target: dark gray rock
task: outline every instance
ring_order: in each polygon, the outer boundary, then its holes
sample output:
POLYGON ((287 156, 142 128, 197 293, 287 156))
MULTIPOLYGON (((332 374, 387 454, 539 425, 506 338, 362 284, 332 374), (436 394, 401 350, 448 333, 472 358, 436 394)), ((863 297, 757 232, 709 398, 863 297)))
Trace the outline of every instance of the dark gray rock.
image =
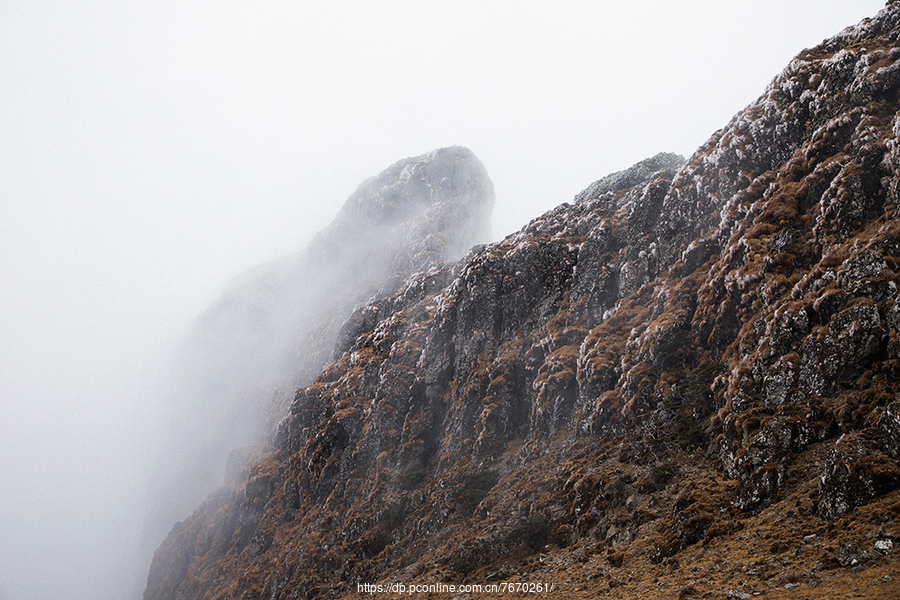
POLYGON ((801 349, 802 357, 800 368, 800 384, 808 393, 825 396, 829 394, 835 383, 852 379, 864 370, 871 360, 886 349, 887 334, 882 325, 878 307, 872 300, 857 303, 834 315, 826 328, 816 332, 805 340, 801 349))
POLYGON ((893 458, 900 458, 900 401, 894 401, 885 408, 880 421, 880 429, 882 436, 882 445, 886 452, 893 458))
POLYGON ((848 567, 854 567, 860 564, 868 558, 868 554, 865 552, 860 544, 856 542, 847 541, 841 543, 835 554, 834 558, 841 566, 848 567))
POLYGON ((819 484, 819 502, 817 508, 819 514, 827 518, 833 518, 844 515, 867 503, 877 495, 886 493, 900 486, 900 465, 881 451, 877 444, 860 433, 855 432, 841 436, 829 454, 819 484))
POLYGON ((660 171, 676 169, 685 163, 685 158, 673 153, 659 153, 632 166, 627 169, 608 175, 593 183, 575 197, 574 202, 581 202, 596 199, 609 192, 620 192, 637 186, 645 182, 653 175, 660 171))

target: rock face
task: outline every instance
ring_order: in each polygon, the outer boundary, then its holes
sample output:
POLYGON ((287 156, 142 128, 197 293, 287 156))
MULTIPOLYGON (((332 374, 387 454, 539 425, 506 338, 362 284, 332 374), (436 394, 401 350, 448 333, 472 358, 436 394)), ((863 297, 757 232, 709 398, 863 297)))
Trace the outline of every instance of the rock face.
POLYGON ((226 476, 238 477, 248 457, 259 451, 246 449, 270 438, 266 433, 287 409, 298 386, 310 383, 331 357, 339 329, 355 307, 373 296, 390 294, 410 273, 462 257, 475 243, 487 241, 494 198, 493 186, 481 161, 467 148, 450 147, 398 162, 376 176, 367 180, 350 196, 331 225, 319 233, 303 251, 256 268, 240 276, 202 316, 181 351, 173 396, 176 400, 169 451, 162 460, 152 496, 160 501, 151 507, 147 529, 168 531, 174 521, 188 515, 226 476))
MULTIPOLYGON (((183 385, 188 393, 200 397, 217 397, 216 406, 221 408, 221 397, 243 392, 247 385, 262 377, 267 387, 287 377, 291 390, 312 381, 331 357, 337 332, 354 307, 376 294, 387 295, 411 273, 463 256, 474 244, 487 241, 494 198, 493 186, 482 163, 467 148, 451 147, 400 161, 357 187, 331 225, 319 233, 303 251, 263 265, 242 275, 199 320, 182 356, 183 385)), ((247 423, 242 421, 234 434, 240 436, 247 423)))
MULTIPOLYGON (((274 434, 274 449, 239 481, 212 496, 171 534, 156 554, 144 598, 259 598, 335 597, 357 591, 357 584, 392 580, 450 581, 470 575, 501 580, 514 570, 552 577, 545 562, 520 562, 539 548, 567 548, 585 558, 600 553, 610 589, 618 568, 650 571, 700 558, 711 547, 723 557, 746 550, 738 531, 772 521, 770 509, 798 526, 793 539, 766 542, 765 553, 807 557, 821 538, 815 523, 854 515, 874 502, 886 502, 878 538, 895 536, 891 519, 900 519, 898 448, 898 388, 900 380, 900 220, 900 5, 891 2, 880 14, 797 56, 758 99, 685 161, 663 154, 602 180, 502 241, 475 249, 456 265, 432 264, 414 273, 395 289, 352 312, 337 337, 335 360, 297 394, 274 434)), ((821 581, 822 562, 813 557, 804 577, 773 578, 772 586, 821 581)), ((861 561, 894 560, 891 555, 861 553, 861 561)))

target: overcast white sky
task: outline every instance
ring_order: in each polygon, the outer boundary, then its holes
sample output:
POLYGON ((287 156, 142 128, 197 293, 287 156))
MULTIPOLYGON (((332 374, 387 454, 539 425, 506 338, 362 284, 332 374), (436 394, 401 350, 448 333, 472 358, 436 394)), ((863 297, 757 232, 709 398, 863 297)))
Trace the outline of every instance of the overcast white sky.
POLYGON ((233 276, 248 267, 297 249, 330 219, 359 183, 399 159, 451 144, 467 145, 482 159, 496 186, 495 234, 506 235, 605 175, 662 150, 688 154, 754 99, 795 54, 882 8, 879 0, 548 2, 351 2, 146 0, 0 0, 0 600, 122 598, 123 573, 139 532, 141 492, 159 431, 153 368, 159 356, 233 276))

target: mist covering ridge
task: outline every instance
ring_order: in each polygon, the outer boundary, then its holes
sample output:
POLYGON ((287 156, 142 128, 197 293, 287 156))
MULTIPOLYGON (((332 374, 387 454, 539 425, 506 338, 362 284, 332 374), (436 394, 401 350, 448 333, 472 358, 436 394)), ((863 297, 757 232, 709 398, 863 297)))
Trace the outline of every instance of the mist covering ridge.
POLYGON ((412 271, 460 258, 473 244, 488 241, 494 196, 493 185, 479 159, 465 147, 447 147, 400 161, 359 185, 329 226, 318 233, 303 250, 248 270, 239 276, 199 318, 174 361, 172 390, 172 417, 166 453, 161 457, 149 495, 158 500, 149 506, 145 537, 146 552, 156 546, 175 521, 186 517, 201 500, 223 483, 223 477, 240 478, 248 460, 269 448, 265 433, 281 418, 297 387, 308 384, 331 359, 338 330, 354 307, 375 294, 387 295, 412 271))
MULTIPOLYGON (((550 247, 499 278, 485 268, 498 251, 488 244, 450 266, 433 266, 375 289, 342 324, 334 349, 321 356, 335 385, 351 381, 332 368, 348 349, 363 393, 380 377, 391 383, 360 415, 406 410, 392 399, 421 385, 399 367, 381 372, 368 354, 414 347, 386 334, 420 312, 402 308, 427 297, 437 306, 453 305, 448 287, 463 273, 486 293, 471 304, 482 319, 459 335, 453 309, 443 313, 442 331, 474 348, 521 319, 522 330, 534 331, 537 314, 556 314, 562 327, 542 337, 555 365, 543 368, 549 381, 562 381, 568 371, 621 377, 621 358, 612 350, 580 372, 553 343, 578 337, 553 305, 567 296, 538 295, 543 280, 565 284, 568 267, 580 275, 572 298, 591 293, 590 319, 627 317, 615 296, 673 257, 693 271, 725 247, 754 265, 770 246, 790 256, 797 245, 792 228, 733 247, 718 234, 653 249, 637 225, 655 211, 652 194, 636 205, 613 191, 597 201, 571 202, 590 183, 664 149, 688 157, 745 108, 804 47, 834 63, 846 89, 862 95, 876 81, 851 71, 892 73, 891 54, 879 54, 868 33, 853 26, 840 52, 816 48, 822 39, 881 10, 886 0, 763 0, 759 2, 537 3, 429 3, 149 1, 52 3, 8 0, 0 4, 0 109, 0 498, 0 600, 132 600, 145 590, 151 554, 176 518, 185 525, 177 535, 188 579, 181 600, 191 599, 208 575, 251 582, 272 574, 271 586, 255 594, 252 582, 229 598, 304 595, 295 589, 298 552, 268 571, 267 551, 246 571, 233 570, 244 540, 220 518, 232 513, 250 529, 257 509, 220 513, 200 527, 177 497, 226 480, 220 499, 244 491, 287 408, 237 431, 232 452, 218 445, 227 421, 248 417, 241 396, 275 407, 290 404, 301 372, 278 379, 293 351, 269 359, 273 341, 290 347, 289 334, 268 322, 292 265, 359 186, 401 159, 463 141, 489 169, 496 193, 490 241, 500 240, 536 221, 515 243, 550 247), (634 228, 595 227, 584 245, 573 234, 588 228, 579 206, 605 203, 630 215, 634 228), (202 344, 222 350, 222 359, 187 351, 183 345, 202 312, 227 298, 234 309, 210 317, 202 344), (176 404, 174 350, 182 350, 182 390, 220 400, 206 413, 176 404), (521 284, 535 311, 507 312, 512 284, 521 284), (634 256, 606 263, 606 250, 632 236, 634 256), (224 540, 232 546, 229 562, 200 561, 224 540), (197 463, 210 465, 176 486, 169 478, 197 463), (260 342, 231 350, 227 330, 260 342), (218 378, 187 372, 188 360, 224 374, 218 378), (553 234, 541 215, 565 201, 576 206, 554 209, 553 234), (257 291, 241 290, 240 278, 257 279, 257 291), (264 442, 243 442, 256 428, 264 442), (236 392, 245 371, 256 374, 236 392)), ((498 371, 487 351, 470 375, 494 374, 491 401, 474 387, 465 405, 447 403, 433 380, 425 393, 436 406, 483 418, 489 430, 498 420, 524 435, 527 411, 501 392, 503 382, 523 383, 498 371)), ((402 494, 374 499, 385 516, 363 524, 376 534, 389 527, 389 555, 405 552, 404 532, 415 521, 410 486, 437 472, 414 468, 398 477, 388 450, 382 474, 402 494)), ((832 154, 809 187, 813 199, 827 182, 823 218, 851 227, 848 209, 869 207, 870 178, 831 177, 844 158, 832 154)), ((540 559, 548 570, 574 563, 569 596, 581 587, 578 563, 598 576, 582 594, 594 598, 629 586, 599 555, 577 551, 555 551, 540 559)), ((795 371, 823 391, 829 376, 788 355, 766 385, 767 403, 792 402, 795 371)), ((873 309, 865 306, 835 322, 864 324, 860 353, 883 352, 873 309)), ((813 113, 835 87, 790 77, 779 93, 806 95, 813 113)), ((828 395, 828 411, 869 415, 870 423, 898 435, 868 399, 848 404, 828 395)), ((890 254, 878 249, 847 264, 846 275, 872 273, 884 262, 895 271, 890 254)), ((831 294, 811 310, 789 315, 820 329, 841 296, 831 294)), ((833 473, 853 473, 852 454, 871 450, 869 443, 850 435, 833 473)), ((355 405, 349 401, 320 405, 339 443, 353 430, 330 417, 355 405)), ((668 583, 676 561, 693 570, 694 548, 666 564, 664 586, 643 596, 679 595, 668 583)), ((757 545, 761 555, 734 557, 711 535, 710 551, 746 566, 778 554, 757 545)), ((292 506, 306 496, 297 479, 285 488, 276 469, 270 483, 292 506)), ((733 588, 779 597, 745 578, 737 588, 699 587, 702 594, 725 598, 733 588)), ((756 417, 774 440, 770 414, 741 417, 740 430, 752 440, 756 417)), ((543 499, 534 508, 555 532, 568 525, 543 499)), ((802 480, 803 472, 789 461, 786 472, 772 468, 771 485, 802 480)), ((749 541, 793 539, 787 527, 779 532, 746 529, 749 541)), ((741 219, 747 206, 738 201, 718 217, 726 229, 741 219)), ((846 150, 846 127, 826 121, 834 147, 846 150)), ((757 136, 769 127, 750 119, 742 124, 763 149, 773 143, 757 136)), ((805 510, 779 505, 796 527, 808 526, 805 510)), ((415 449, 419 442, 398 423, 387 432, 415 449)), ((843 541, 824 538, 816 547, 824 562, 843 541)), ((607 477, 606 462, 592 453, 586 471, 607 477)), ((717 196, 726 203, 733 173, 721 172, 717 196)), ((641 565, 638 545, 653 545, 645 538, 625 556, 625 565, 641 565)), ((501 534, 515 514, 492 508, 501 534)), ((823 333, 810 347, 834 348, 838 337, 823 333)), ((500 486, 493 495, 524 493, 534 485, 500 486)), ((269 522, 275 545, 294 530, 269 522)), ((744 154, 757 152, 741 135, 728 143, 744 154)), ((889 512, 882 496, 856 510, 889 512)), ((559 455, 546 473, 573 468, 569 458, 559 455)), ((634 485, 627 511, 647 509, 634 485)), ((848 279, 846 289, 878 288, 882 283, 848 279)), ((559 418, 568 415, 566 398, 545 409, 559 418)), ((675 330, 658 346, 665 351, 684 341, 675 330)), ((498 577, 531 571, 514 564, 497 568, 498 577)), ((632 341, 657 356, 639 326, 632 341)), ((678 353, 650 364, 656 371, 679 362, 678 353)), ((631 533, 612 511, 619 543, 631 533)), ((889 310, 878 314, 885 332, 898 317, 889 310)), ((265 529, 252 530, 257 550, 266 546, 265 529)), ((269 489, 258 468, 250 491, 269 489)), ((566 483, 549 476, 538 483, 550 490, 566 483)), ((596 489, 572 473, 586 498, 596 489)), ((790 439, 807 440, 809 429, 797 426, 790 439)), ((467 552, 478 555, 471 539, 456 538, 467 552)), ((544 365, 536 349, 527 363, 538 370, 544 365)), ((746 286, 755 275, 742 271, 732 276, 746 286)), ((831 438, 812 446, 823 459, 831 438)), ((423 583, 442 580, 427 572, 413 577, 423 583)), ((313 543, 316 525, 297 534, 313 543)), ((705 221, 704 209, 688 215, 687 221, 705 221)), ((514 394, 531 399, 527 380, 514 394)), ((314 454, 289 459, 319 465, 314 454)), ((419 438, 430 452, 439 437, 419 438)), ((643 475, 629 462, 621 475, 643 475)), ((550 419, 555 436, 565 421, 550 419)), ((463 480, 443 479, 447 491, 463 480)), ((502 357, 522 349, 508 343, 502 357)), ((320 574, 338 568, 318 562, 320 574)), ((448 384, 467 388, 461 375, 448 384)), ((615 507, 616 490, 603 491, 615 507)), ((465 526, 480 537, 478 521, 465 526)), ((851 533, 839 517, 834 528, 851 533)))
MULTIPOLYGON (((559 593, 642 598, 658 595, 751 597, 744 589, 777 597, 799 585, 849 590, 865 585, 874 598, 896 598, 899 555, 890 550, 900 531, 900 164, 900 3, 892 3, 878 15, 799 55, 756 100, 687 159, 664 153, 593 183, 571 203, 561 204, 499 242, 476 247, 462 261, 420 269, 357 308, 341 329, 337 358, 300 389, 272 433, 272 449, 180 525, 157 549, 144 599, 226 597, 318 598, 359 597, 362 583, 540 581, 559 593)), ((478 589, 470 597, 495 598, 495 589, 478 589)))

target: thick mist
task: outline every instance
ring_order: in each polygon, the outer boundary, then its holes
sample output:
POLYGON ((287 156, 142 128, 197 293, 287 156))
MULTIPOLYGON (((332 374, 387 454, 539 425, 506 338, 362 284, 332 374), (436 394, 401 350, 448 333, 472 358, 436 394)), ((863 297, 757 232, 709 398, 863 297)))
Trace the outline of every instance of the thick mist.
POLYGON ((151 553, 165 537, 173 523, 190 515, 203 499, 226 480, 245 478, 249 459, 267 452, 275 424, 285 415, 298 387, 309 384, 332 358, 343 325, 356 307, 374 296, 387 295, 410 274, 456 260, 477 243, 489 242, 490 216, 494 201, 494 187, 482 163, 465 147, 449 147, 398 162, 366 181, 351 195, 333 221, 301 251, 251 269, 233 281, 220 298, 202 314, 176 354, 171 369, 166 445, 153 471, 141 557, 148 567, 151 553))
MULTIPOLYGON (((218 390, 197 385, 186 348, 246 278, 280 277, 336 216, 361 183, 401 158, 463 143, 481 159, 496 189, 492 236, 506 235, 602 176, 664 150, 687 155, 754 98, 793 55, 881 8, 878 1, 639 3, 452 3, 328 3, 93 0, 77 3, 6 0, 0 8, 0 431, 0 600, 55 598, 102 600, 139 596, 146 579, 146 547, 226 471, 219 446, 200 443, 221 436, 218 414, 240 406, 241 389, 266 390, 274 407, 290 390, 278 365, 290 365, 297 340, 316 333, 293 332, 271 363, 267 353, 247 376, 213 378, 218 390), (175 475, 206 459, 210 462, 185 488, 175 475)), ((261 330, 239 310, 234 323, 251 337, 261 330)), ((240 426, 231 431, 235 448, 257 442, 240 426)), ((230 370, 227 339, 208 344, 222 350, 223 372, 230 370)), ((268 414, 254 416, 251 431, 264 427, 268 414)))

